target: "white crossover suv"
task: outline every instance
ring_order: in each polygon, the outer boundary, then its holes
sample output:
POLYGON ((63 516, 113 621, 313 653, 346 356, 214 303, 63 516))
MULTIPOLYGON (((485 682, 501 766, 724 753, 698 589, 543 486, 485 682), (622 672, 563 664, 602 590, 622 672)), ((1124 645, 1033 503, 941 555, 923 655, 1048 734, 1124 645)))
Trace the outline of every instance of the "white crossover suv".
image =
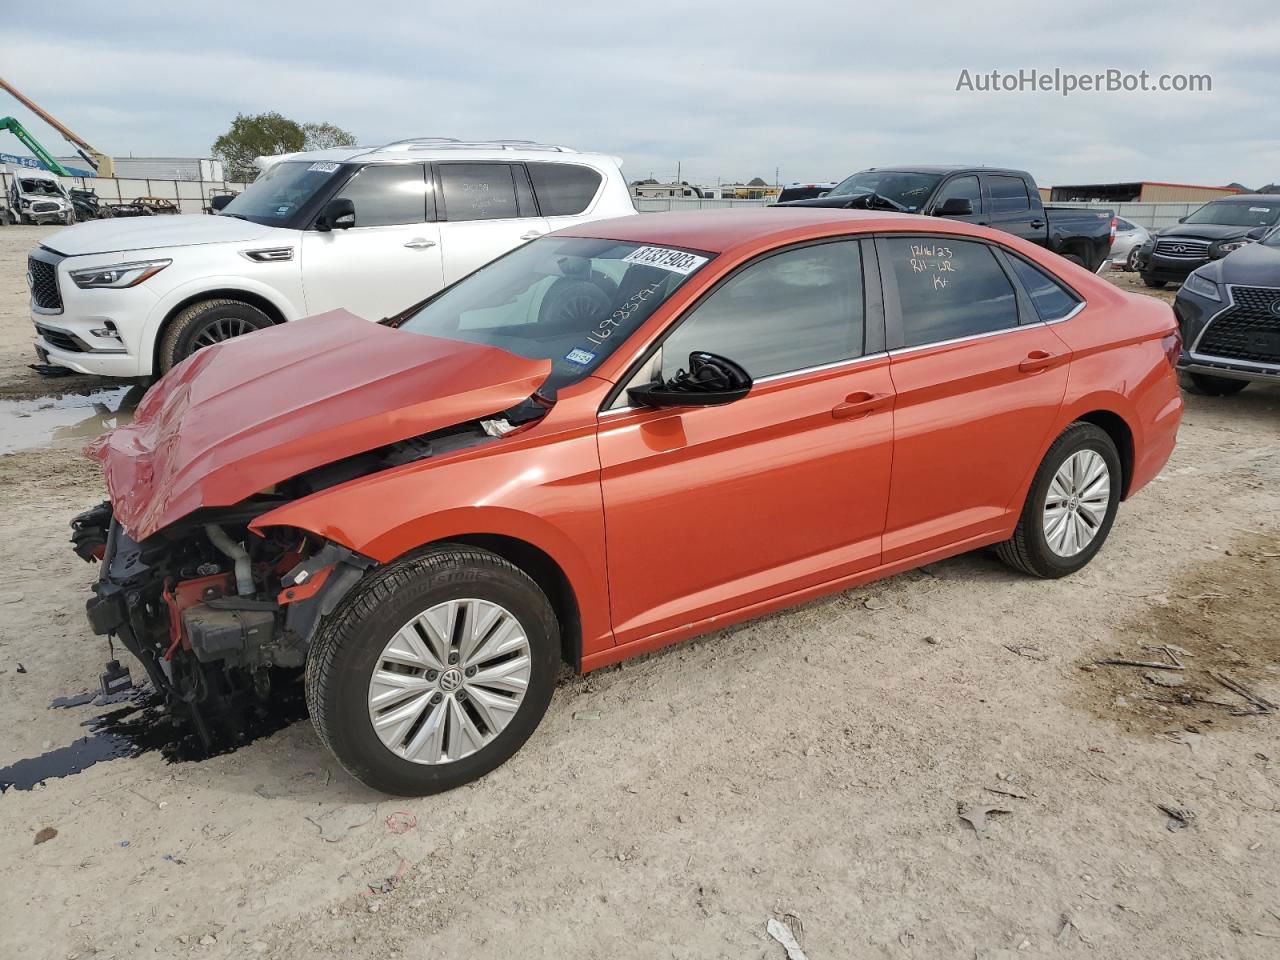
POLYGON ((216 216, 200 215, 98 220, 53 233, 28 256, 28 278, 40 362, 90 374, 132 378, 159 375, 201 347, 270 325, 342 308, 372 321, 394 315, 526 241, 576 223, 636 213, 617 158, 521 141, 466 142, 424 137, 373 148, 326 150, 289 155, 278 160, 216 216))

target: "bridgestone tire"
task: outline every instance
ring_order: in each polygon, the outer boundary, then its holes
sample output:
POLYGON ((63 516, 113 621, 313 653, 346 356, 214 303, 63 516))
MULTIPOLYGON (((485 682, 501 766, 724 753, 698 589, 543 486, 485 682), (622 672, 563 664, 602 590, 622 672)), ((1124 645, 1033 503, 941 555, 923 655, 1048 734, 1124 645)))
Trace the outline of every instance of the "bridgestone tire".
POLYGON ((1122 493, 1123 478, 1120 457, 1110 436, 1098 426, 1084 422, 1074 422, 1061 434, 1047 452, 1033 480, 1013 536, 995 547, 998 557, 1011 567, 1027 574, 1043 578, 1059 578, 1075 572, 1087 565, 1106 540, 1114 521, 1122 493), (1045 537, 1043 515, 1046 497, 1055 474, 1070 456, 1084 449, 1094 450, 1103 458, 1110 474, 1110 498, 1104 518, 1093 539, 1081 552, 1069 558, 1060 556, 1051 549, 1045 537))
POLYGON ((549 601, 532 579, 513 564, 488 551, 466 545, 442 544, 385 566, 366 576, 321 624, 310 650, 305 673, 306 701, 317 735, 352 776, 374 790, 398 796, 423 796, 451 789, 480 778, 509 759, 530 737, 546 712, 553 693, 560 660, 559 626, 549 601), (486 745, 462 759, 433 764, 414 763, 395 754, 380 740, 369 717, 369 685, 373 673, 391 636, 418 614, 446 601, 464 598, 484 599, 503 607, 516 618, 530 644, 530 676, 523 700, 505 727, 486 745))

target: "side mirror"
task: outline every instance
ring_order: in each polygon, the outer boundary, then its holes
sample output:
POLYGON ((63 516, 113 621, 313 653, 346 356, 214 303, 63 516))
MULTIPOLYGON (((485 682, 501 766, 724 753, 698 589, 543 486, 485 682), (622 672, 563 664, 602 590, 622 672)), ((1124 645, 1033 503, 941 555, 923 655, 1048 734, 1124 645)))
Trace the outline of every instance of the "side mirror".
POLYGON ((1249 231, 1247 235, 1248 238, 1255 241, 1259 241, 1265 237, 1271 228, 1269 227, 1258 227, 1249 231))
POLYGON ((948 217, 959 216, 968 216, 974 214, 972 203, 968 198, 952 197, 945 200, 935 212, 936 216, 948 217))
POLYGON ((215 211, 221 211, 235 199, 235 195, 229 195, 224 194, 211 197, 208 205, 215 211))
POLYGON ((695 351, 689 355, 689 369, 680 371, 668 381, 646 384, 628 389, 628 397, 634 405, 654 407, 710 406, 731 403, 747 395, 753 384, 751 376, 737 363, 719 355, 695 351))
POLYGON ((353 201, 348 198, 335 198, 329 202, 315 222, 316 229, 325 232, 335 229, 348 229, 355 225, 355 209, 353 201))

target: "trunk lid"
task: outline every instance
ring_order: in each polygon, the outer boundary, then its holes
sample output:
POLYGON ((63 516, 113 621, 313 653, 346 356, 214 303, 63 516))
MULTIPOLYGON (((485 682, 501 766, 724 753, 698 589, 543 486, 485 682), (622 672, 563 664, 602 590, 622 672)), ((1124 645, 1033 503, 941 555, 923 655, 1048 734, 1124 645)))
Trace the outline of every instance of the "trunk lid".
POLYGON ((91 443, 85 452, 102 464, 115 515, 132 538, 140 541, 200 508, 232 505, 307 470, 401 440, 508 409, 534 392, 550 373, 551 361, 525 358, 494 348, 415 334, 364 321, 345 311, 335 311, 250 334, 201 350, 167 374, 140 402, 132 424, 114 429, 91 443))

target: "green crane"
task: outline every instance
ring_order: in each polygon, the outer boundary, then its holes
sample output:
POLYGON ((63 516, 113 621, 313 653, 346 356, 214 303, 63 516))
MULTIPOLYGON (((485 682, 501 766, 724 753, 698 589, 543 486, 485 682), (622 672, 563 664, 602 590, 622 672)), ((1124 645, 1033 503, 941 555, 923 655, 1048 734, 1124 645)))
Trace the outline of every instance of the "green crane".
POLYGON ((28 131, 21 124, 15 117, 0 117, 0 130, 7 130, 13 133, 28 150, 53 173, 59 176, 69 177, 73 175, 56 160, 40 142, 28 131))

